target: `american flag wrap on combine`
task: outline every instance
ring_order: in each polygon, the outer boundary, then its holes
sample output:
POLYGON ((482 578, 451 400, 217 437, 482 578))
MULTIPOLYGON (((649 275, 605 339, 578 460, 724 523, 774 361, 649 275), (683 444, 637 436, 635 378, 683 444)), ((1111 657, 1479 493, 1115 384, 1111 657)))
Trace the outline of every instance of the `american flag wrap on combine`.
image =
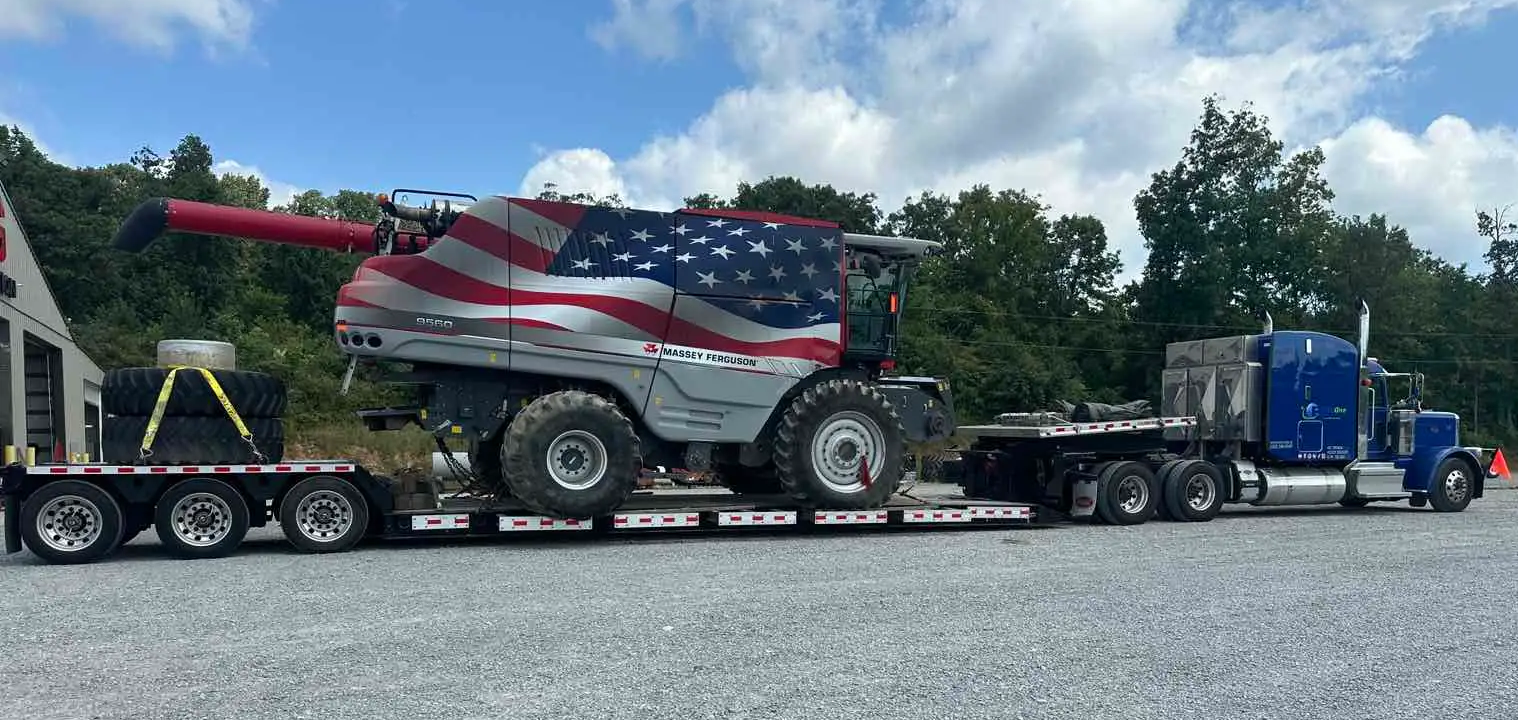
POLYGON ((447 234, 421 254, 369 258, 339 295, 339 306, 396 310, 476 321, 460 327, 493 326, 500 338, 510 326, 512 339, 576 347, 573 335, 626 340, 621 346, 598 345, 595 349, 682 359, 681 348, 758 358, 836 365, 841 354, 844 255, 841 229, 834 224, 802 220, 781 223, 769 216, 720 217, 688 212, 655 212, 493 196, 475 204, 455 221, 447 234))

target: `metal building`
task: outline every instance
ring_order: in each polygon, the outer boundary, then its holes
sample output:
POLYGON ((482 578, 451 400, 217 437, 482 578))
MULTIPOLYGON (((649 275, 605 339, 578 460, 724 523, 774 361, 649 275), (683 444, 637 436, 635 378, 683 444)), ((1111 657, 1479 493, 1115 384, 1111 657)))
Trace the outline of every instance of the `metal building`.
POLYGON ((59 307, 26 238, 4 186, 0 184, 0 444, 5 450, 7 459, 27 460, 29 450, 35 454, 35 462, 63 461, 87 455, 90 460, 99 460, 100 448, 102 370, 75 344, 59 307))

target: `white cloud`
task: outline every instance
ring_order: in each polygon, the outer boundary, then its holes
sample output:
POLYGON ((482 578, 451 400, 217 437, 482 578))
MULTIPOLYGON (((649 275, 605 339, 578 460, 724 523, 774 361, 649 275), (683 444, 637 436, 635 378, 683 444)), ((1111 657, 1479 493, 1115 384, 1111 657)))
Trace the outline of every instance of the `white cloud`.
POLYGON ((1338 196, 1336 205, 1344 213, 1389 213, 1393 221, 1405 226, 1418 244, 1447 259, 1480 267, 1487 243, 1475 234, 1475 210, 1501 207, 1518 200, 1512 181, 1518 174, 1518 133, 1506 128, 1478 129, 1462 118, 1446 115, 1436 119, 1418 135, 1403 131, 1378 118, 1362 119, 1322 145, 1329 162, 1326 175, 1338 196))
POLYGON ((1454 261, 1480 262, 1480 244, 1468 241, 1474 207, 1495 202, 1506 189, 1497 178, 1518 173, 1511 133, 1474 129, 1454 118, 1441 119, 1418 137, 1358 113, 1359 101, 1378 84, 1392 80, 1430 34, 1471 26, 1518 0, 1306 0, 1269 9, 1183 0, 1078 0, 1045 1, 922 0, 902 23, 884 24, 873 0, 614 0, 612 17, 591 30, 601 44, 658 59, 676 58, 697 34, 721 34, 751 79, 751 86, 727 92, 680 134, 652 138, 628 158, 584 148, 549 154, 527 174, 524 190, 548 176, 564 191, 621 187, 630 203, 667 208, 698 192, 730 193, 736 181, 780 174, 879 194, 887 211, 920 190, 953 191, 979 182, 1039 192, 1061 212, 1091 212, 1105 221, 1131 276, 1144 260, 1131 202, 1152 172, 1173 163, 1197 119, 1203 95, 1219 92, 1228 103, 1250 100, 1288 145, 1325 143, 1341 211, 1388 211, 1423 243, 1454 261))
POLYGON ((38 40, 61 35, 70 19, 78 18, 89 20, 125 42, 162 51, 172 49, 180 32, 185 31, 197 36, 210 46, 244 47, 250 39, 254 18, 253 5, 261 0, 2 0, 0 4, 0 36, 38 40))
POLYGON ((258 179, 270 192, 268 204, 270 208, 287 204, 304 189, 289 183, 271 179, 258 167, 245 165, 234 160, 227 159, 218 161, 213 165, 212 170, 216 175, 227 175, 252 176, 258 179))
POLYGON ((628 188, 616 175, 615 162, 604 152, 597 149, 581 148, 557 152, 534 166, 523 179, 519 192, 522 196, 533 197, 543 190, 545 185, 550 183, 560 186, 561 192, 566 184, 574 187, 567 192, 588 192, 600 197, 616 194, 626 198, 628 188))

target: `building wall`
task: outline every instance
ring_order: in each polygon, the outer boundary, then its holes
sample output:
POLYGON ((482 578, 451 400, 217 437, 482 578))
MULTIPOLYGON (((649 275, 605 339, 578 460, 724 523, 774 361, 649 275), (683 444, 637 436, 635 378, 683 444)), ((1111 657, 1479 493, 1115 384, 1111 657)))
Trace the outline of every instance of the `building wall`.
MULTIPOLYGON (((87 405, 99 409, 103 372, 74 342, 53 294, 30 247, 4 187, 0 185, 0 322, 0 385, 0 444, 16 447, 23 460, 28 442, 28 389, 33 392, 34 425, 46 425, 52 443, 37 442, 39 436, 32 437, 32 444, 54 446, 36 448, 38 462, 50 459, 63 460, 98 447, 99 419, 87 430, 87 405), (52 380, 27 377, 29 363, 34 374, 49 374, 52 380), (53 459, 53 450, 61 440, 65 455, 53 459), (39 392, 58 398, 53 402, 38 400, 39 392), (39 364, 36 349, 52 359, 39 364)), ((99 459, 96 451, 90 459, 99 459)))

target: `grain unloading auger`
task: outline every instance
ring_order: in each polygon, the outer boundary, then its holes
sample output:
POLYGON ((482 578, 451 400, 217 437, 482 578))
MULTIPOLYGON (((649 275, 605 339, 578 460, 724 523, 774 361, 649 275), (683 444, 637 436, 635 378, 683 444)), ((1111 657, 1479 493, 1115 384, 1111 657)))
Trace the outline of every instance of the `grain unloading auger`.
POLYGON ((700 210, 661 212, 516 198, 420 193, 435 197, 425 208, 379 199, 384 218, 375 225, 158 198, 145 202, 126 220, 114 240, 117 248, 139 252, 164 231, 226 236, 370 255, 337 293, 334 334, 339 348, 357 360, 403 365, 387 379, 416 388, 414 406, 360 411, 371 430, 397 429, 414 422, 440 438, 466 438, 475 480, 545 515, 564 518, 604 516, 628 499, 643 468, 664 465, 711 472, 739 494, 785 495, 805 508, 846 509, 880 508, 896 491, 905 471, 904 444, 944 440, 956 427, 948 384, 932 377, 893 377, 903 299, 913 269, 939 244, 922 240, 846 233, 835 223, 761 212, 700 210))

